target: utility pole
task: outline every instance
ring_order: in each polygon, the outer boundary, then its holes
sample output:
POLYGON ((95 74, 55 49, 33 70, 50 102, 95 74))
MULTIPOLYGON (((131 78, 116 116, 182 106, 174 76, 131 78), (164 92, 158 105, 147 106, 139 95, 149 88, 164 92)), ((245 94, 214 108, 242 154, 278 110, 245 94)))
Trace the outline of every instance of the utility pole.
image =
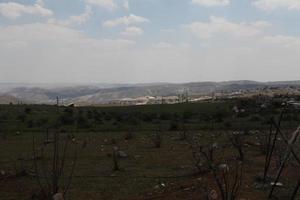
POLYGON ((189 101, 188 89, 186 89, 185 94, 185 100, 187 104, 189 101))

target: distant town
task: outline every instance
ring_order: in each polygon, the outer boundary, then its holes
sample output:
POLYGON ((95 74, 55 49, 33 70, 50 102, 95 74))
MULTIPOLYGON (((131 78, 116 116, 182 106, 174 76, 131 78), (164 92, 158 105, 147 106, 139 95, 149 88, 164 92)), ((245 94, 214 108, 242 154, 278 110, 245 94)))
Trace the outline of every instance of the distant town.
POLYGON ((258 97, 262 97, 265 99, 271 98, 276 101, 284 102, 295 105, 300 107, 300 101, 299 103, 292 97, 296 96, 300 96, 300 88, 294 87, 284 87, 286 88, 278 87, 266 87, 266 88, 251 90, 241 90, 234 92, 214 92, 209 95, 189 95, 187 91, 185 94, 174 96, 144 96, 136 98, 125 98, 113 100, 108 102, 109 105, 129 106, 132 105, 142 105, 165 104, 172 104, 189 102, 193 103, 196 102, 209 101, 213 101, 229 99, 245 98, 258 97))

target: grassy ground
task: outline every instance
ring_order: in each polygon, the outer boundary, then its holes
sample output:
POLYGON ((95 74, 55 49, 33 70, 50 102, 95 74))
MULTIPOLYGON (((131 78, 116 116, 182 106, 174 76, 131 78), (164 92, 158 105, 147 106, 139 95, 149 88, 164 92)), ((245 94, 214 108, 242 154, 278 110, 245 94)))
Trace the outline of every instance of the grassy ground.
MULTIPOLYGON (((209 185, 210 190, 217 189, 210 174, 201 175, 196 173, 197 171, 195 167, 190 146, 185 140, 179 140, 179 134, 176 132, 165 132, 162 136, 162 144, 161 148, 155 148, 151 140, 152 136, 152 132, 143 132, 133 133, 134 137, 128 141, 123 138, 127 134, 123 132, 115 133, 78 133, 76 136, 76 142, 79 149, 78 162, 76 168, 76 172, 69 192, 67 197, 74 200, 87 199, 183 199, 184 194, 190 195, 189 199, 199 199, 199 190, 196 189, 202 184, 209 185), (115 172, 112 171, 112 148, 115 144, 110 143, 110 139, 114 139, 121 150, 127 153, 129 157, 119 160, 121 171, 115 172), (83 148, 82 143, 87 140, 87 146, 83 148), (165 183, 165 187, 160 185, 165 183)), ((1 141, 0 159, 1 169, 13 175, 15 168, 14 163, 17 162, 17 170, 20 170, 20 158, 25 158, 27 161, 22 162, 27 171, 32 169, 32 162, 30 162, 32 137, 27 134, 25 135, 12 135, 1 141)), ((254 189, 255 177, 262 172, 264 163, 264 157, 258 146, 246 146, 245 151, 246 155, 243 187, 240 197, 248 199, 265 199, 269 189, 254 189)), ((33 192, 38 189, 35 177, 25 176, 6 179, 0 181, 0 199, 29 199, 33 192)), ((233 148, 229 147, 220 149, 219 157, 234 157, 238 155, 233 148)), ((210 142, 210 136, 214 132, 202 132, 203 143, 210 142)), ((284 183, 286 188, 296 180, 288 176, 284 183)), ((229 143, 222 133, 218 140, 225 145, 229 143)), ((256 140, 253 135, 247 138, 248 143, 254 143, 256 140)))
MULTIPOLYGON (((218 189, 210 173, 199 174, 194 164, 191 147, 188 141, 180 139, 182 130, 180 118, 185 115, 193 117, 185 117, 185 123, 188 139, 195 135, 200 135, 202 144, 207 145, 217 142, 216 160, 220 163, 234 161, 238 154, 229 141, 227 134, 235 130, 254 130, 261 129, 260 132, 252 133, 245 136, 243 144, 245 155, 243 185, 238 199, 266 199, 271 187, 262 188, 257 186, 256 179, 263 172, 265 155, 261 152, 262 142, 261 137, 268 127, 263 121, 251 120, 253 116, 258 115, 263 118, 278 113, 278 109, 270 113, 258 113, 254 106, 247 116, 235 117, 231 110, 233 102, 221 103, 188 104, 133 107, 105 108, 74 108, 73 113, 75 119, 83 112, 91 127, 78 127, 76 123, 61 126, 61 137, 69 142, 69 152, 73 152, 75 145, 78 151, 78 159, 75 172, 70 189, 66 198, 73 200, 92 199, 90 200, 110 199, 202 199, 204 185, 209 191, 218 189), (119 158, 120 171, 114 172, 112 154, 114 145, 127 154, 128 158, 119 158), (162 141, 161 148, 155 148, 153 141, 154 135, 159 128, 162 141), (203 121, 203 117, 216 115, 220 112, 223 113, 221 119, 213 122, 209 121, 203 121), (101 113, 100 118, 101 123, 97 124, 95 115, 88 117, 93 110, 101 113), (127 119, 134 116, 136 124, 128 123, 127 119), (129 130, 134 134, 131 139, 127 139, 129 130), (231 126, 224 124, 230 120, 231 126)), ((29 174, 14 176, 24 168, 27 172, 34 172, 32 158, 33 144, 33 135, 40 146, 45 139, 45 127, 55 124, 57 117, 56 108, 49 106, 0 106, 1 127, 0 148, 0 170, 7 174, 0 176, 0 200, 18 200, 31 199, 32 194, 36 193, 39 189, 36 178, 29 174), (48 121, 38 124, 37 122, 46 117, 48 121), (27 114, 24 120, 19 114, 27 114), (35 121, 33 126, 29 126, 31 120, 35 121)), ((285 185, 275 192, 282 199, 287 199, 292 191, 292 187, 299 178, 300 170, 296 165, 289 165, 280 181, 285 185)), ((286 133, 290 133, 298 122, 294 120, 284 122, 286 133)), ((271 165, 271 176, 276 173, 276 163, 274 158, 271 165)), ((60 108, 60 114, 69 113, 65 108, 60 108)), ((52 126, 49 130, 50 140, 54 130, 52 126)), ((67 158, 68 164, 71 160, 71 156, 67 158)), ((51 152, 51 147, 47 153, 51 152)))
MULTIPOLYGON (((225 101, 196 103, 186 103, 170 105, 153 105, 120 107, 77 107, 73 108, 52 106, 42 105, 0 105, 0 134, 10 132, 14 133, 18 131, 23 132, 44 132, 48 129, 52 129, 58 124, 62 130, 70 132, 81 132, 126 131, 130 130, 141 131, 152 131, 159 128, 168 131, 180 130, 184 123, 188 130, 236 129, 240 129, 244 128, 253 129, 268 128, 268 120, 273 116, 278 117, 282 109, 280 106, 271 104, 266 108, 262 109, 261 104, 253 100, 229 100, 225 101), (235 105, 241 110, 246 112, 236 113, 232 110, 235 105)), ((292 128, 296 126, 300 123, 300 115, 299 110, 291 109, 284 118, 281 126, 287 128, 292 128)))

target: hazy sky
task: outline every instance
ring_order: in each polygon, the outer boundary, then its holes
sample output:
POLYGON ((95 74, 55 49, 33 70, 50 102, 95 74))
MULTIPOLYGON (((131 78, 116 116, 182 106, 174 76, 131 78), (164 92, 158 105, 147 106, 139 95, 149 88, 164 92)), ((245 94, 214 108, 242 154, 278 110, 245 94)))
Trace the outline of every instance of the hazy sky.
POLYGON ((0 0, 0 82, 106 82, 110 83, 139 82, 177 82, 238 80, 243 79, 264 81, 300 79, 300 0, 37 0, 16 0, 12 1, 0 0))

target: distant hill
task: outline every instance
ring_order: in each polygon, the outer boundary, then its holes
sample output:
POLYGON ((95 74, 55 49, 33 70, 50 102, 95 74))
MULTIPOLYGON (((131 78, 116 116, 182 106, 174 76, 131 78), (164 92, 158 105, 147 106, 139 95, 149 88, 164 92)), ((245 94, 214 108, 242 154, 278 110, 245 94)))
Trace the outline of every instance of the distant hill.
POLYGON ((19 99, 13 96, 5 95, 0 95, 0 104, 8 104, 12 103, 15 104, 19 103, 20 101, 19 99))
POLYGON ((201 95, 210 94, 214 92, 233 92, 243 90, 251 90, 268 87, 280 87, 295 86, 300 87, 300 81, 265 82, 259 82, 244 80, 239 81, 215 82, 198 82, 178 84, 168 83, 133 84, 82 84, 84 85, 76 84, 73 86, 69 84, 65 86, 63 85, 42 85, 39 87, 35 85, 25 85, 23 88, 16 84, 10 84, 8 88, 0 84, 0 89, 2 89, 3 102, 8 102, 9 99, 17 101, 19 100, 27 102, 39 104, 41 103, 50 104, 55 103, 56 96, 58 96, 66 103, 74 102, 72 103, 96 104, 105 103, 109 101, 125 98, 135 98, 143 96, 169 96, 181 94, 188 90, 189 95, 201 95), (7 100, 3 101, 5 96, 7 100))

